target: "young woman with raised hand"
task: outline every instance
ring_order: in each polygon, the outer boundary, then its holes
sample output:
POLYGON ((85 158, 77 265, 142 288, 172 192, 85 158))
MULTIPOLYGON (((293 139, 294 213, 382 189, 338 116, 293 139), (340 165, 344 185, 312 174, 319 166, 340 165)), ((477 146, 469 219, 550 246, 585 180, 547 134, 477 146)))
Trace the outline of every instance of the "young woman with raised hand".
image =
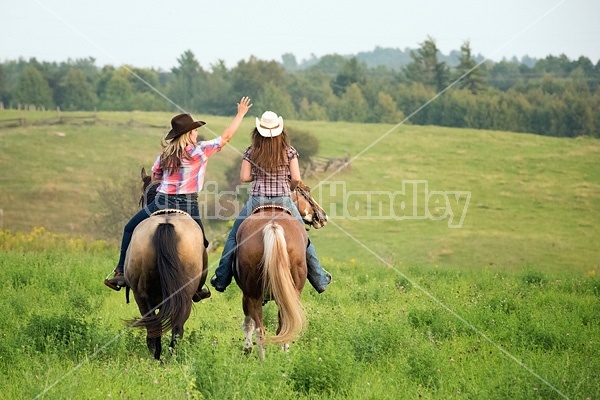
MULTIPOLYGON (((243 97, 237 105, 237 113, 233 120, 225 129, 221 135, 215 139, 198 142, 198 128, 206 124, 202 121, 194 121, 190 114, 180 114, 174 117, 171 121, 172 128, 164 138, 163 151, 157 158, 152 169, 152 179, 160 182, 155 199, 135 215, 125 226, 123 235, 119 260, 113 278, 103 281, 108 287, 117 290, 126 285, 124 274, 124 265, 126 253, 134 230, 138 224, 147 218, 155 211, 170 208, 180 209, 188 213, 197 222, 204 232, 197 201, 198 193, 202 188, 206 169, 209 158, 221 150, 232 138, 239 127, 246 113, 252 105, 248 97, 243 97)), ((204 237, 204 244, 198 244, 205 260, 207 259, 206 248, 208 241, 204 237)), ((197 293, 202 297, 208 297, 208 291, 197 293)))

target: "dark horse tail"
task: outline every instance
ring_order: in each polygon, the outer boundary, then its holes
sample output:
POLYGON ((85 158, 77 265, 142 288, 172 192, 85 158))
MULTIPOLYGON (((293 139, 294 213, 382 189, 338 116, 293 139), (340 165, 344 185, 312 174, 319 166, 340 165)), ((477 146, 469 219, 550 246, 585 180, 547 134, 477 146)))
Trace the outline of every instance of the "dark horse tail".
POLYGON ((168 222, 158 224, 153 239, 153 243, 156 253, 156 265, 160 279, 160 284, 162 291, 162 301, 158 307, 158 312, 143 316, 138 322, 146 326, 148 333, 148 337, 160 337, 162 333, 171 329, 177 322, 177 316, 189 301, 185 289, 186 283, 185 278, 179 258, 177 248, 177 237, 174 225, 168 222))

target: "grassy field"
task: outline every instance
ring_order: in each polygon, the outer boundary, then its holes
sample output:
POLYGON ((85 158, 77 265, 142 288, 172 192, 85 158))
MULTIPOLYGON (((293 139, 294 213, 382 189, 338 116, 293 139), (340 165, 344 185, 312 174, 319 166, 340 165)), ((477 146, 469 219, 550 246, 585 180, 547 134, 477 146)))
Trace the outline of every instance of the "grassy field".
MULTIPOLYGON (((310 234, 324 265, 333 273, 334 281, 327 293, 319 296, 309 287, 302 296, 309 315, 309 329, 285 354, 270 346, 265 364, 242 355, 241 294, 235 286, 196 306, 179 349, 159 364, 149 359, 141 332, 124 329, 122 320, 137 315, 137 308, 100 283, 115 264, 117 236, 97 228, 109 198, 130 196, 131 210, 135 210, 135 188, 141 166, 149 167, 156 156, 164 129, 109 124, 29 126, 0 129, 0 219, 4 231, 0 239, 2 338, 0 342, 0 398, 267 398, 341 398, 364 399, 429 398, 597 398, 600 394, 600 227, 600 141, 586 138, 571 140, 522 134, 429 127, 286 121, 288 125, 313 133, 320 141, 319 157, 353 157, 350 167, 336 173, 330 171, 304 178, 332 218, 328 227, 310 234), (130 182, 134 195, 122 189, 130 182)), ((230 146, 210 160, 207 179, 223 185, 225 171, 248 145, 253 118, 247 118, 230 146)), ((143 121, 160 126, 168 124, 170 113, 97 113, 105 121, 143 121)), ((227 223, 210 223, 209 239, 218 244, 209 261, 215 263, 227 223)), ((231 119, 197 115, 219 134, 231 119)), ((0 111, 0 118, 46 119, 40 113, 0 111)), ((276 309, 270 304, 266 311, 269 332, 275 331, 276 309)), ((106 220, 117 232, 125 221, 106 220)))
MULTIPOLYGON (((516 274, 485 268, 477 271, 414 265, 406 269, 407 279, 372 263, 332 262, 334 282, 325 294, 319 295, 308 287, 301 297, 309 316, 309 329, 284 353, 276 346, 268 346, 266 360, 261 364, 255 354, 243 356, 241 293, 235 285, 194 306, 185 334, 175 353, 164 353, 162 363, 154 361, 145 347, 144 333, 126 328, 122 321, 138 314, 136 304, 124 304, 124 294, 107 290, 98 279, 113 265, 114 253, 104 242, 93 242, 52 234, 40 228, 29 234, 1 234, 0 244, 4 250, 0 259, 1 298, 0 341, 0 399, 30 398, 59 399, 149 398, 264 399, 268 398, 323 399, 473 398, 506 399, 597 398, 600 393, 600 279, 569 274, 532 271, 516 274)), ((273 333, 276 327, 277 310, 272 303, 265 307, 267 331, 273 333)))
MULTIPOLYGON (((320 141, 320 157, 355 157, 349 167, 336 174, 330 171, 304 179, 332 217, 331 226, 311 236, 322 256, 341 261, 373 262, 373 252, 395 266, 428 265, 478 269, 485 267, 519 271, 531 267, 555 272, 599 273, 600 245, 600 191, 600 141, 586 138, 571 140, 520 134, 415 126, 367 125, 344 123, 287 121, 288 125, 312 132, 320 141), (452 224, 457 225, 464 209, 462 226, 452 228, 443 208, 436 210, 436 200, 445 203, 442 193, 460 191, 470 193, 468 205, 463 197, 451 205, 455 214, 452 224), (406 202, 407 210, 398 209, 402 201, 406 202), (370 250, 365 249, 352 240, 350 236, 370 250), (423 218, 429 214, 440 219, 423 218)), ((0 129, 1 175, 0 205, 3 229, 27 232, 41 225, 54 232, 98 238, 96 220, 106 199, 122 196, 121 182, 129 182, 135 193, 141 166, 150 167, 160 149, 161 129, 98 125, 50 125, 0 129)), ((247 117, 232 143, 210 160, 206 180, 223 186, 225 169, 236 162, 248 143, 253 120, 247 117)), ((158 125, 168 122, 169 114, 139 113, 97 113, 100 119, 112 121, 144 121, 158 125)), ((222 132, 230 118, 196 116, 207 121, 206 136, 222 132)), ((130 208, 119 221, 108 220, 116 233, 109 238, 117 242, 120 228, 135 209, 135 200, 127 201, 130 208)), ((213 224, 212 240, 221 241, 225 224, 213 224)), ((13 117, 6 111, 2 111, 0 119, 13 117)))

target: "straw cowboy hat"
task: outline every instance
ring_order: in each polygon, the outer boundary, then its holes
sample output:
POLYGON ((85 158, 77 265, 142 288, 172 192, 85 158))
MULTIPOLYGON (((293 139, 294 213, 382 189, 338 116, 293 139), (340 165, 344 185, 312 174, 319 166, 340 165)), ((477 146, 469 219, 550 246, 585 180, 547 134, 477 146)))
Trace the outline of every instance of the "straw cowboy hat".
POLYGON ((165 138, 165 140, 173 139, 178 137, 201 126, 205 125, 205 122, 201 121, 194 121, 190 114, 180 114, 172 118, 171 122, 172 128, 169 132, 165 138))
POLYGON ((265 111, 260 120, 256 117, 256 127, 261 136, 266 137, 273 137, 277 136, 281 134, 283 130, 283 118, 271 111, 265 111))

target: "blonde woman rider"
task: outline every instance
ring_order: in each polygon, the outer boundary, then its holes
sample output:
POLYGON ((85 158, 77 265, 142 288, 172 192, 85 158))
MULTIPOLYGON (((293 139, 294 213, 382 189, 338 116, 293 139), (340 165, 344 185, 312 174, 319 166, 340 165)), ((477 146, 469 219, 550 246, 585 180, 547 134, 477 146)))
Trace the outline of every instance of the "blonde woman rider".
MULTIPOLYGON (((124 274, 124 264, 126 252, 134 230, 138 224, 147 218, 154 212, 161 209, 173 208, 185 211, 197 222, 204 232, 197 201, 198 193, 202 188, 209 158, 221 150, 233 137, 248 110, 252 105, 248 97, 243 97, 237 105, 237 113, 232 122, 228 125, 220 136, 211 140, 197 142, 198 134, 197 129, 206 123, 202 121, 196 121, 188 114, 180 114, 174 117, 171 121, 172 128, 165 137, 162 152, 157 158, 152 169, 152 179, 160 182, 154 200, 132 218, 125 226, 123 235, 119 260, 113 277, 103 282, 112 289, 117 290, 126 285, 124 274)), ((208 290, 198 291, 198 295, 202 298, 210 296, 208 290)), ((206 261, 206 247, 209 243, 205 237, 202 249, 206 261)))

